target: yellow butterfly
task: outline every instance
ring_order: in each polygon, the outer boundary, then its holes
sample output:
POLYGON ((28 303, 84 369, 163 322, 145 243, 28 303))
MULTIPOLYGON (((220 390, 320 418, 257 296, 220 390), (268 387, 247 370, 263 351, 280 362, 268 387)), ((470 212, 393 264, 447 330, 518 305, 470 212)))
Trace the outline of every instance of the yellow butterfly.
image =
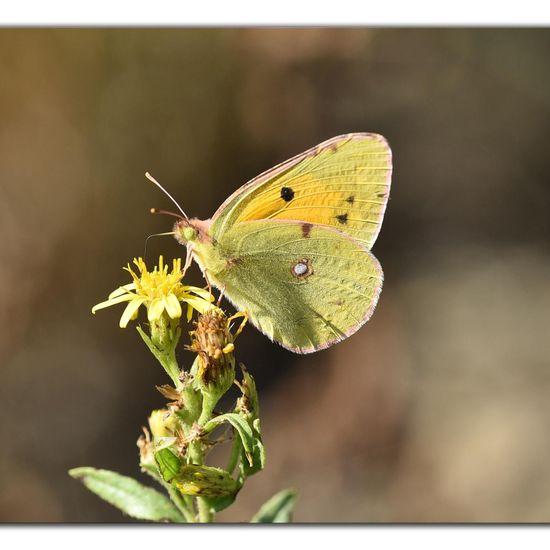
POLYGON ((197 262, 207 280, 220 289, 237 308, 247 312, 250 320, 260 331, 284 347, 296 353, 308 353, 329 347, 353 334, 371 317, 382 288, 383 274, 380 264, 370 251, 379 233, 389 194, 392 167, 391 150, 383 136, 367 133, 352 133, 330 139, 282 163, 258 176, 232 194, 209 220, 188 219, 186 215, 173 226, 176 239, 188 248, 188 256, 197 262))

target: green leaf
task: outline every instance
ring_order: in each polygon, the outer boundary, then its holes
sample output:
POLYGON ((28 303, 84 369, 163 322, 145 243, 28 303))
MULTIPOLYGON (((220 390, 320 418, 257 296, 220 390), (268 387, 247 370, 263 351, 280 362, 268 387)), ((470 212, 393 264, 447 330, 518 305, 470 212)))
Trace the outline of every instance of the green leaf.
POLYGON ((159 469, 157 465, 156 464, 152 464, 140 462, 139 466, 140 466, 142 472, 146 473, 158 481, 159 479, 159 469))
POLYGON ((297 494, 295 490, 291 489, 285 489, 276 494, 265 503, 251 520, 251 523, 284 523, 291 522, 296 498, 297 494))
POLYGON ((261 470, 265 467, 265 449, 261 438, 260 423, 260 419, 256 418, 252 423, 253 441, 253 446, 251 455, 252 461, 251 462, 241 461, 241 469, 242 473, 246 478, 261 470))
POLYGON ((242 442, 245 455, 251 468, 254 465, 253 458, 254 436, 251 428, 246 420, 240 415, 236 413, 228 413, 215 417, 204 425, 204 431, 208 433, 214 429, 217 426, 225 422, 230 423, 236 430, 242 442))
POLYGON ((173 452, 166 448, 157 451, 154 456, 156 462, 162 477, 167 482, 169 482, 180 473, 182 465, 180 460, 173 452))
POLYGON ((158 522, 163 521, 169 521, 179 523, 185 522, 183 517, 171 501, 165 496, 154 489, 145 486, 132 478, 107 470, 97 469, 90 467, 82 467, 69 470, 69 475, 81 481, 91 491, 123 512, 134 518, 158 522))

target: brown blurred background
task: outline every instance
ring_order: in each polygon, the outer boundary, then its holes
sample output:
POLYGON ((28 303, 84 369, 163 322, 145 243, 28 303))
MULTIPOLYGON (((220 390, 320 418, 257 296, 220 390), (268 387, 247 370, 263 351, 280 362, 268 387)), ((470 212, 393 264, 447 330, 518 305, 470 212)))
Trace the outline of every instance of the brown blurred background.
MULTIPOLYGON (((276 346, 250 327, 238 345, 239 356, 258 380, 268 467, 249 481, 233 506, 219 520, 245 522, 274 491, 291 485, 300 491, 295 520, 309 522, 550 521, 550 259, 549 254, 550 30, 504 29, 1 29, 0 34, 0 316, 0 520, 6 522, 129 522, 67 475, 68 468, 85 465, 114 469, 148 482, 139 472, 135 442, 150 410, 165 403, 153 385, 169 382, 134 330, 117 328, 122 306, 91 315, 90 308, 128 278, 120 267, 143 253, 145 236, 170 229, 170 218, 149 216, 150 206, 173 207, 142 175, 147 169, 173 193, 189 214, 207 219, 234 189, 265 169, 333 135, 356 131, 378 132, 388 137, 394 153, 394 179, 388 211, 374 251, 384 267, 386 282, 377 311, 366 327, 344 343, 310 356, 296 356, 276 346)), ((147 261, 184 254, 172 238, 151 239, 147 261)), ((195 267, 192 282, 201 283, 195 267)))

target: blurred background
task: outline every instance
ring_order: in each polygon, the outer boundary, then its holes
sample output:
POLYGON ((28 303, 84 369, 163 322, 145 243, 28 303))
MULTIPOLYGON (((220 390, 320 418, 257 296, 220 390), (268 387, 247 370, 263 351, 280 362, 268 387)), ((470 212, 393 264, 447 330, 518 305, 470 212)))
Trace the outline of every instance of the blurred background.
MULTIPOLYGON (((171 229, 172 219, 147 213, 151 206, 173 209, 171 203, 143 177, 147 169, 170 190, 190 215, 208 219, 230 193, 258 173, 332 136, 358 130, 386 135, 394 153, 394 174, 388 211, 374 251, 385 271, 385 286, 373 319, 354 336, 331 349, 308 356, 291 355, 249 326, 238 345, 239 357, 257 379, 268 462, 266 470, 249 480, 234 506, 219 516, 220 521, 246 521, 273 492, 289 486, 299 490, 296 522, 543 522, 550 521, 550 214, 550 64, 550 31, 533 29, 259 29, 0 29, 0 303, 0 522, 131 522, 67 475, 68 468, 87 465, 116 470, 149 483, 139 471, 136 441, 150 411, 166 402, 153 386, 169 382, 133 328, 118 328, 122 305, 91 315, 90 308, 128 278, 121 267, 143 253, 146 236, 171 229)), ((149 240, 146 261, 182 256, 184 250, 168 236, 149 240)), ((190 282, 202 284, 195 267, 190 282)), ((183 363, 192 356, 181 350, 183 363)))

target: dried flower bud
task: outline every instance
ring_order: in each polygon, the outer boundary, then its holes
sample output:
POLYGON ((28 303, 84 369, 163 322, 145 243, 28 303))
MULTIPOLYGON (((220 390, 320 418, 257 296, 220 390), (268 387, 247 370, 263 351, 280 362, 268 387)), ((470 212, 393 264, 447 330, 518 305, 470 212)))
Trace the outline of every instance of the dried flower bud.
POLYGON ((219 398, 231 387, 235 376, 235 366, 233 336, 229 329, 227 318, 223 311, 218 308, 214 308, 199 316, 195 329, 192 333, 192 343, 190 349, 198 354, 198 367, 195 380, 202 391, 216 394, 219 398))
POLYGON ((153 451, 154 447, 149 430, 145 427, 142 427, 143 433, 138 439, 136 443, 139 449, 140 459, 140 465, 143 469, 147 469, 149 467, 154 466, 155 462, 154 457, 154 453, 153 451))
POLYGON ((259 417, 259 404, 256 386, 254 379, 249 373, 243 364, 239 364, 243 374, 243 378, 242 382, 236 382, 243 395, 237 400, 236 410, 243 415, 253 421, 259 417))

